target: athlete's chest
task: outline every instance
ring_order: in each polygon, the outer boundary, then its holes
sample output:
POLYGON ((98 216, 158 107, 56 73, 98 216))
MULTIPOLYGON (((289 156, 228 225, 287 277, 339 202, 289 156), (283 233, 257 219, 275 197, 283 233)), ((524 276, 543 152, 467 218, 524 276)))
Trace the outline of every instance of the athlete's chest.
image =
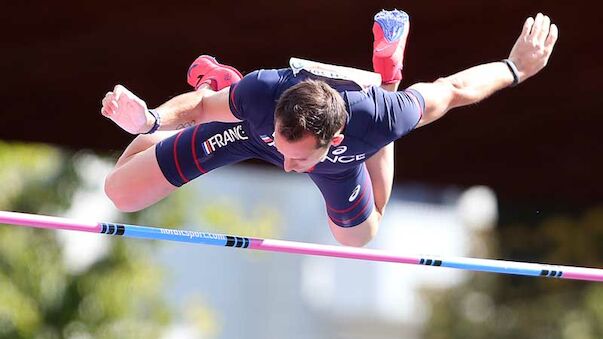
POLYGON ((331 147, 325 157, 315 167, 313 172, 318 173, 330 173, 340 171, 352 167, 357 166, 365 161, 377 151, 370 147, 360 140, 355 138, 344 138, 344 140, 340 145, 331 147))

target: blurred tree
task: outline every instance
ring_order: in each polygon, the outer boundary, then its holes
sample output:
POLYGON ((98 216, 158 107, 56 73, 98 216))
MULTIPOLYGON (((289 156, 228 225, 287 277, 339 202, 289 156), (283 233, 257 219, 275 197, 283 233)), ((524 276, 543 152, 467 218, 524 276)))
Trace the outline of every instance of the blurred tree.
MULTIPOLYGON (((109 254, 80 273, 69 273, 63 264, 62 249, 54 231, 16 227, 1 225, 0 230, 0 338, 157 338, 169 320, 169 314, 160 292, 161 272, 146 259, 152 250, 141 243, 129 242, 116 238, 112 240, 109 254)), ((74 155, 49 146, 9 144, 0 142, 0 210, 59 215, 69 207, 73 196, 81 182, 74 165, 74 155)))
POLYGON ((195 186, 199 183, 195 183, 181 188, 168 198, 158 203, 143 213, 136 213, 128 215, 131 221, 136 224, 193 229, 248 237, 275 238, 282 236, 282 222, 281 213, 275 207, 260 201, 250 202, 247 209, 231 199, 218 199, 198 194, 200 188, 195 186), (184 226, 187 222, 191 223, 195 226, 184 226))
MULTIPOLYGON (((603 338, 603 286, 599 283, 474 273, 466 283, 454 289, 446 291, 429 291, 429 297, 432 302, 432 317, 426 325, 425 338, 435 339, 442 338, 507 338, 594 339, 603 338)), ((516 224, 501 228, 498 235, 500 257, 518 260, 580 266, 603 267, 603 207, 596 207, 588 210, 578 217, 551 216, 532 229, 529 225, 516 224)))

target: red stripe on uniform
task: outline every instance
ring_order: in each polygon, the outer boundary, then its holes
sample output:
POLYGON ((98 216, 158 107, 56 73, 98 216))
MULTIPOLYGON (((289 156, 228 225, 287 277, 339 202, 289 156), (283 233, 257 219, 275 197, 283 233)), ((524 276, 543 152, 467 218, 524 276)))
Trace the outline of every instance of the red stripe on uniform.
POLYGON ((202 174, 205 174, 206 172, 201 166, 198 160, 197 154, 196 151, 196 147, 195 143, 197 131, 201 125, 197 125, 197 126, 194 130, 192 138, 192 152, 195 163, 197 167, 202 174))
POLYGON ((235 102, 234 97, 236 86, 232 87, 231 86, 230 93, 230 99, 233 106, 237 112, 236 113, 237 115, 239 110, 238 109, 235 102))
POLYGON ((173 149, 174 163, 175 161, 176 168, 180 177, 184 182, 185 183, 189 182, 189 181, 184 175, 181 169, 178 158, 177 153, 177 144, 179 139, 184 131, 180 131, 182 132, 179 132, 175 139, 173 149))
POLYGON ((351 206, 345 209, 340 210, 333 208, 328 205, 327 206, 328 210, 332 211, 336 213, 346 213, 352 210, 361 202, 364 195, 366 191, 366 189, 363 189, 361 194, 357 197, 357 201, 351 206))
POLYGON ((333 221, 340 224, 344 224, 344 225, 352 222, 360 217, 366 210, 369 206, 370 204, 367 203, 363 209, 361 211, 351 218, 347 219, 344 220, 335 218, 331 216, 329 216, 331 219, 333 221))
POLYGON ((417 97, 412 92, 408 91, 404 92, 408 94, 409 94, 414 103, 417 105, 420 115, 419 120, 422 118, 423 114, 423 110, 417 97))

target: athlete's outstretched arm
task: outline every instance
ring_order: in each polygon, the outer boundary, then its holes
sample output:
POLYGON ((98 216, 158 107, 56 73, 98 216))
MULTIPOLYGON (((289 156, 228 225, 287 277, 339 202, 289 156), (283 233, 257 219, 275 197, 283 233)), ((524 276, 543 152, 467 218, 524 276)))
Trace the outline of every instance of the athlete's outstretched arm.
MULTIPOLYGON (((177 130, 194 125, 213 121, 232 122, 240 121, 230 112, 228 100, 229 86, 217 92, 212 90, 207 86, 203 86, 199 90, 179 95, 169 100, 154 110, 160 117, 161 123, 158 130, 164 131, 177 130)), ((114 90, 107 93, 102 101, 101 113, 129 133, 136 134, 146 133, 152 129, 155 123, 155 119, 148 109, 146 103, 122 85, 116 85, 114 90)))
MULTIPOLYGON (((504 62, 494 62, 476 66, 447 77, 439 79, 432 83, 419 83, 409 87, 421 93, 425 100, 426 107, 418 126, 422 126, 438 119, 451 109, 456 107, 468 105, 479 102, 495 92, 513 84, 515 77, 510 67, 504 62)), ((558 30, 555 24, 551 24, 549 17, 539 13, 534 20, 531 16, 525 22, 521 33, 512 49, 508 58, 516 67, 517 83, 520 83, 539 72, 547 63, 558 37, 558 30)))

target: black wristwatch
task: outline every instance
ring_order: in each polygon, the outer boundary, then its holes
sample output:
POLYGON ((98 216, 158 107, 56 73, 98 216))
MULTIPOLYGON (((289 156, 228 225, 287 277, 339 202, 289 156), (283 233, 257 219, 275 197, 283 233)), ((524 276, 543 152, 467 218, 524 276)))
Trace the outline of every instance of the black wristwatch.
POLYGON ((513 76, 513 83, 509 86, 512 87, 513 87, 519 84, 519 73, 516 66, 511 60, 507 59, 503 59, 502 62, 504 62, 507 66, 511 72, 513 76))
POLYGON ((159 129, 161 121, 160 115, 153 109, 148 109, 148 112, 153 116, 155 120, 153 125, 151 129, 147 132, 142 134, 151 134, 155 132, 159 129))

